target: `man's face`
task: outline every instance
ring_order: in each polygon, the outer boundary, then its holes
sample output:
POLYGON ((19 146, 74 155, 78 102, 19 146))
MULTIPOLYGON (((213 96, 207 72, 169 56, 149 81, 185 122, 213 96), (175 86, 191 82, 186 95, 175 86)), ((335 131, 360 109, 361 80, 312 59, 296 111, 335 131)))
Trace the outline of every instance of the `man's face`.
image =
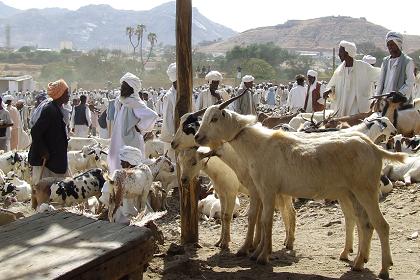
POLYGON ((394 41, 391 40, 387 42, 387 47, 390 54, 392 58, 395 58, 400 56, 401 55, 401 51, 397 45, 394 41))
POLYGON ((210 90, 214 91, 217 90, 220 82, 218 81, 212 81, 210 85, 210 90))
POLYGON ((307 75, 307 77, 309 84, 313 84, 315 81, 315 77, 309 75, 308 77, 307 75))
POLYGON ((172 84, 175 90, 177 90, 177 81, 174 81, 172 84))
POLYGON ((244 82, 245 87, 248 88, 252 88, 253 86, 253 81, 249 82, 244 82))
POLYGON ((134 91, 132 87, 130 87, 125 81, 123 82, 122 82, 121 86, 120 93, 122 97, 127 97, 131 95, 134 91))
POLYGON ((345 48, 341 46, 339 49, 339 53, 338 54, 341 61, 342 63, 348 55, 346 51, 345 52, 345 48))

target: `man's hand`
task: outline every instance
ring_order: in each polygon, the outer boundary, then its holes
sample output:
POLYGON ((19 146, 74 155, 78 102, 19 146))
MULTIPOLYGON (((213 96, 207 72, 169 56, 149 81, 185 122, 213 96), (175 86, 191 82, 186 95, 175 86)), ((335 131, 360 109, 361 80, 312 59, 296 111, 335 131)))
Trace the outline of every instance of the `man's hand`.
POLYGON ((46 153, 41 156, 41 159, 46 162, 49 160, 50 156, 48 152, 46 153))
POLYGON ((333 91, 330 89, 326 91, 323 93, 323 98, 326 99, 330 96, 328 95, 333 91))

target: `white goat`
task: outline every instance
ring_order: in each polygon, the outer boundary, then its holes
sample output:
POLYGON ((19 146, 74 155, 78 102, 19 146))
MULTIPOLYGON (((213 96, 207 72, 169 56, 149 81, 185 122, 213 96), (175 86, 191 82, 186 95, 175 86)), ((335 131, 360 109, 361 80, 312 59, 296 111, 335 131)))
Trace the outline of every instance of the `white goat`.
MULTIPOLYGON (((198 202, 198 211, 203 214, 207 218, 212 219, 217 218, 221 218, 221 203, 220 199, 215 196, 214 194, 210 194, 210 195, 203 199, 198 202)), ((233 211, 233 215, 237 214, 240 206, 240 204, 239 200, 236 196, 234 209, 233 211)))
POLYGON ((82 150, 83 147, 87 146, 91 146, 98 145, 98 141, 97 140, 93 138, 79 137, 70 137, 69 141, 68 142, 68 151, 78 151, 82 150))
POLYGON ((374 143, 381 135, 385 136, 385 142, 387 142, 391 136, 396 134, 397 130, 387 117, 376 117, 374 118, 367 118, 360 124, 350 127, 351 128, 342 129, 341 132, 360 132, 364 134, 370 138, 374 143))
POLYGON ((263 236, 253 256, 257 258, 258 263, 267 263, 271 248, 271 237, 273 213, 276 193, 280 192, 291 196, 318 199, 322 198, 337 199, 356 206, 354 210, 358 211, 362 209, 357 217, 361 230, 359 252, 354 263, 354 269, 361 270, 368 259, 371 239, 371 232, 376 229, 381 240, 382 254, 382 266, 380 277, 389 278, 389 268, 392 264, 389 242, 389 226, 380 211, 378 202, 380 173, 383 159, 402 161, 405 156, 388 152, 380 148, 364 135, 356 132, 334 134, 324 137, 310 139, 300 138, 293 134, 270 130, 254 124, 257 120, 252 116, 242 116, 234 112, 222 109, 228 105, 224 104, 209 107, 204 115, 202 123, 195 137, 196 142, 201 145, 220 145, 223 141, 227 141, 247 165, 263 204, 262 216, 263 236))
MULTIPOLYGON (((230 223, 232 215, 234 198, 239 190, 243 186, 247 189, 245 193, 249 193, 250 197, 250 209, 248 219, 248 229, 245 242, 237 254, 246 256, 254 243, 254 249, 260 238, 260 227, 257 226, 256 235, 254 239, 254 229, 257 222, 257 215, 260 204, 257 192, 248 171, 247 167, 239 161, 235 151, 227 145, 222 149, 217 152, 221 160, 213 157, 209 160, 203 159, 208 155, 197 152, 196 144, 194 140, 194 135, 199 126, 197 116, 201 111, 192 114, 186 114, 181 117, 180 125, 171 144, 173 148, 179 151, 181 169, 187 172, 181 172, 181 178, 186 177, 181 181, 187 182, 198 174, 201 169, 212 179, 216 190, 221 198, 222 212, 222 232, 220 240, 215 244, 227 249, 230 238, 230 223), (224 183, 223 178, 217 174, 226 174, 226 172, 233 174, 232 177, 239 180, 239 186, 236 181, 224 183)), ((288 249, 293 249, 295 226, 295 212, 292 202, 292 198, 286 196, 278 195, 277 200, 278 209, 281 211, 286 230, 286 237, 285 244, 288 249)))
POLYGON ((20 179, 10 171, 6 176, 0 169, 0 197, 4 197, 8 195, 15 197, 18 201, 23 202, 27 201, 31 199, 31 191, 32 193, 31 186, 25 181, 20 179))
POLYGON ((150 140, 145 142, 145 157, 148 158, 156 158, 164 154, 164 142, 158 139, 152 139, 150 140))
POLYGON ((404 163, 397 164, 395 163, 388 163, 383 170, 383 174, 387 176, 391 181, 403 181, 406 185, 417 182, 420 182, 420 156, 411 156, 406 159, 404 163))
POLYGON ((81 172, 95 167, 102 168, 106 168, 106 160, 103 156, 108 154, 98 145, 93 146, 85 146, 79 151, 70 151, 67 153, 68 159, 68 164, 71 175, 75 175, 77 172, 81 172))
MULTIPOLYGON (((313 121, 319 122, 323 120, 324 118, 323 112, 315 112, 314 114, 310 113, 300 113, 296 116, 292 118, 289 122, 289 124, 293 129, 297 131, 305 121, 313 116, 313 121)), ((327 118, 331 115, 335 113, 334 112, 333 110, 326 110, 325 113, 325 118, 327 118)))

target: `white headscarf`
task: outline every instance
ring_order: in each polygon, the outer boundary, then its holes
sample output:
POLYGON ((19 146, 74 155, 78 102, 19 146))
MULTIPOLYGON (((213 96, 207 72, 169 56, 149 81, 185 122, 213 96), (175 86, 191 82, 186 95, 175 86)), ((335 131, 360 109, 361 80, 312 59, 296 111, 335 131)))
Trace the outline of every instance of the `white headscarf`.
POLYGON ((213 81, 221 81, 223 78, 221 73, 217 71, 210 71, 205 77, 205 78, 210 84, 213 81))
POLYGON ((119 157, 120 155, 120 160, 130 163, 130 165, 137 166, 141 164, 142 162, 142 152, 137 148, 129 146, 122 146, 122 147, 120 150, 119 157))
POLYGON ((357 49, 355 43, 346 41, 341 41, 339 45, 341 47, 343 47, 350 57, 354 58, 356 55, 357 49))
POLYGON ((393 31, 389 31, 386 35, 386 42, 392 41, 397 45, 400 50, 402 50, 403 39, 403 35, 401 33, 393 31))
POLYGON ((133 74, 129 72, 128 72, 120 79, 120 83, 126 82, 129 86, 133 88, 134 92, 135 93, 139 93, 141 89, 141 81, 138 77, 133 74))
POLYGON ((308 70, 307 75, 307 76, 311 76, 317 78, 318 74, 318 72, 314 70, 308 70))
POLYGON ((173 82, 174 82, 178 79, 177 78, 176 63, 171 63, 168 67, 167 72, 166 72, 170 81, 173 82))
POLYGON ((374 65, 376 62, 376 58, 370 55, 366 55, 362 58, 362 62, 363 61, 369 64, 374 65))
POLYGON ((5 95, 3 98, 3 102, 5 103, 9 101, 13 101, 14 99, 15 98, 11 95, 5 95))
POLYGON ((242 77, 242 82, 250 82, 254 81, 254 77, 251 75, 246 75, 242 77))

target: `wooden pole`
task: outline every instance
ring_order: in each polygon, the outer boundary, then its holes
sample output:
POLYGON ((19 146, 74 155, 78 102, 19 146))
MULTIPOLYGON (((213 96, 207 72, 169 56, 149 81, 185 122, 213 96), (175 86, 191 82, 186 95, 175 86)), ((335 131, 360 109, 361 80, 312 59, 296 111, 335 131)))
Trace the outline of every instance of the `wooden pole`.
POLYGON ((335 63, 336 65, 335 61, 336 57, 335 52, 335 46, 333 49, 333 74, 335 70, 335 63))
MULTIPOLYGON (((192 25, 192 4, 191 0, 176 0, 176 52, 177 74, 177 98, 175 110, 175 127, 178 129, 180 117, 186 113, 191 112, 193 84, 192 53, 191 45, 192 25)), ((181 225, 181 244, 194 243, 198 243, 198 198, 196 184, 196 179, 192 180, 187 187, 181 184, 179 168, 177 169, 178 179, 180 187, 180 203, 181 225)), ((176 165, 179 167, 179 163, 176 165)))

